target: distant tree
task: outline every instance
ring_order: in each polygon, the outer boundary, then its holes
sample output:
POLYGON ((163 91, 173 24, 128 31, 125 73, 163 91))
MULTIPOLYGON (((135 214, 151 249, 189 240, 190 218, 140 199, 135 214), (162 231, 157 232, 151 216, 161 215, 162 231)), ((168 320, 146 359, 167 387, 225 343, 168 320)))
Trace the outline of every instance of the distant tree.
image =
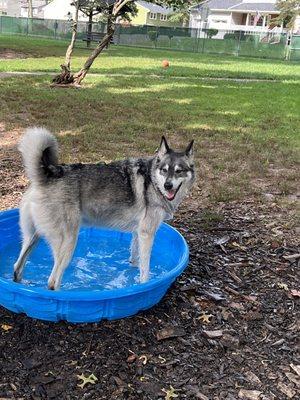
MULTIPOLYGON (((91 41, 91 37, 93 22, 94 17, 99 14, 103 12, 103 1, 99 0, 80 0, 79 3, 79 10, 88 17, 87 32, 87 47, 90 47, 91 41)), ((75 5, 76 1, 72 1, 71 5, 75 5)))
POLYGON ((295 24, 295 22, 298 15, 299 17, 300 11, 300 1, 298 0, 277 0, 276 4, 276 8, 280 11, 279 15, 274 21, 278 23, 284 23, 290 31, 291 30, 292 30, 295 24))
MULTIPOLYGON (((94 61, 103 50, 110 44, 115 32, 115 26, 118 19, 129 19, 132 14, 136 11, 136 0, 99 0, 98 6, 102 15, 107 19, 107 30, 105 35, 92 52, 80 70, 76 73, 72 74, 69 67, 68 73, 65 72, 67 67, 65 64, 60 75, 56 76, 53 81, 60 84, 71 84, 80 85, 88 72, 94 61)), ((183 8, 186 4, 187 0, 150 0, 149 2, 162 6, 169 7, 173 7, 174 11, 183 8)), ((94 0, 86 0, 90 3, 94 3, 94 0)), ((76 37, 76 31, 75 33, 75 39, 76 37)))
POLYGON ((205 31, 208 37, 209 38, 211 39, 212 37, 217 35, 218 33, 218 29, 215 29, 211 28, 210 29, 206 29, 202 30, 205 31))
POLYGON ((149 30, 148 32, 148 36, 149 38, 154 44, 155 45, 158 38, 159 34, 157 29, 153 29, 155 30, 149 30))
POLYGON ((200 1, 194 0, 188 0, 184 3, 183 7, 176 11, 174 11, 174 13, 169 16, 169 21, 182 24, 183 28, 189 25, 190 15, 190 11, 191 7, 199 5, 205 1, 207 0, 198 0, 200 1))

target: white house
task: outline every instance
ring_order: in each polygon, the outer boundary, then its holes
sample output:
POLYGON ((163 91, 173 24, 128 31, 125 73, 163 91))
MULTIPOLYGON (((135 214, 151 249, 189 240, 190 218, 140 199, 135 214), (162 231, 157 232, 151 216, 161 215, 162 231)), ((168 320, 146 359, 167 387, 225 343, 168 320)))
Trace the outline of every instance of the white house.
MULTIPOLYGON (((44 8, 47 3, 49 3, 49 0, 33 0, 32 3, 32 10, 33 18, 44 18, 44 8)), ((20 1, 21 5, 21 17, 28 17, 28 8, 29 10, 28 4, 28 0, 22 0, 20 1)))
MULTIPOLYGON (((283 31, 283 26, 279 27, 271 20, 279 15, 279 12, 276 8, 276 0, 209 0, 191 8, 190 21, 190 27, 199 29, 203 28, 223 30, 240 30, 250 32, 259 32, 272 30, 279 31, 283 31)), ((294 28, 294 32, 298 31, 300 27, 300 18, 299 16, 294 28)))
POLYGON ((0 0, 0 15, 5 15, 15 17, 19 17, 20 15, 21 9, 20 0, 0 0))
MULTIPOLYGON (((75 7, 71 5, 70 6, 71 0, 54 0, 45 6, 43 10, 45 19, 49 19, 66 20, 74 19, 75 15, 75 7)), ((88 17, 80 11, 79 10, 78 19, 80 21, 87 21, 88 17)))

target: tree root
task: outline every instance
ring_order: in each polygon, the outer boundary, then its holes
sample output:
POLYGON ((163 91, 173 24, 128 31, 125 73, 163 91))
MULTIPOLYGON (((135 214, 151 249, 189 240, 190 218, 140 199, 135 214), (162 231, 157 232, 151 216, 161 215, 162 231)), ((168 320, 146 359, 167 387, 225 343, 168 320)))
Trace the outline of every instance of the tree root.
POLYGON ((67 66, 62 64, 61 66, 62 70, 60 74, 59 74, 53 78, 52 82, 57 85, 69 85, 73 83, 74 83, 74 77, 70 70, 67 66))

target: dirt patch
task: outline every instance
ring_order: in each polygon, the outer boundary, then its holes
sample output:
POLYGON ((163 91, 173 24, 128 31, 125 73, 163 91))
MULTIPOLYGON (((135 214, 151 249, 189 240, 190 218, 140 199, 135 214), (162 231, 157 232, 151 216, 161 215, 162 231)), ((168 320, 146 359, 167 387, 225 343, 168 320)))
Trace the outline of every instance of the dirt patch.
POLYGON ((0 175, 1 179, 0 188, 0 209, 5 209, 17 207, 24 191, 27 183, 24 173, 24 169, 22 163, 21 156, 17 149, 17 143, 21 135, 21 130, 6 130, 4 124, 0 122, 0 175))
POLYGON ((0 60, 7 59, 24 59, 29 57, 28 54, 27 54, 17 51, 11 50, 13 49, 9 49, 3 48, 5 49, 0 49, 0 60))

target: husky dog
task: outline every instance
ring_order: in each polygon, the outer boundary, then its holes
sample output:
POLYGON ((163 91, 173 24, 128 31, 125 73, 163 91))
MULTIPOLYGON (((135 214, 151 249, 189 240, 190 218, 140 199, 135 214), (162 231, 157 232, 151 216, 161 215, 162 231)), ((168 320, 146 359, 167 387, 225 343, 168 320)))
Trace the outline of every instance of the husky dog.
POLYGON ((169 147, 166 138, 162 137, 159 149, 153 157, 137 159, 130 159, 108 163, 63 165, 58 163, 58 146, 56 138, 44 128, 33 128, 27 130, 20 143, 19 148, 23 157, 26 173, 31 182, 30 187, 24 195, 20 207, 20 223, 23 239, 22 248, 18 259, 14 266, 14 282, 21 282, 24 265, 29 254, 41 236, 45 237, 52 250, 54 261, 54 265, 48 281, 48 288, 52 290, 59 289, 64 271, 71 260, 77 240, 80 224, 87 224, 132 232, 131 254, 130 262, 140 268, 140 281, 144 284, 149 278, 149 263, 154 236, 162 221, 171 217, 184 197, 189 191, 195 179, 193 159, 193 140, 182 153, 174 151, 169 147))

